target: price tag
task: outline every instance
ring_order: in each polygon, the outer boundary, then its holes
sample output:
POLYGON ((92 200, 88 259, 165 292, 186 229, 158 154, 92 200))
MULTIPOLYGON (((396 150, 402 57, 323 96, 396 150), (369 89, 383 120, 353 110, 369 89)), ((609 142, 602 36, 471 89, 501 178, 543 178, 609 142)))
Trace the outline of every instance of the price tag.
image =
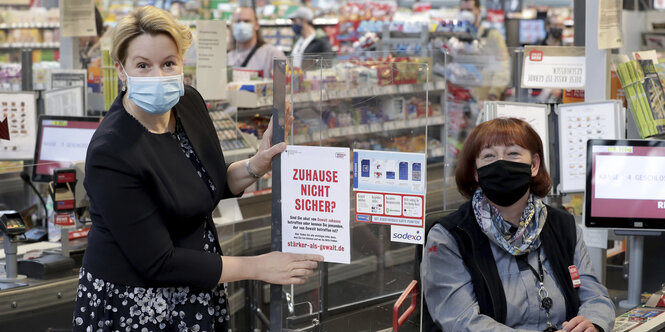
POLYGON ((380 95, 384 94, 382 88, 378 86, 374 86, 373 88, 372 86, 372 95, 380 95))
POLYGON ((366 134, 370 132, 369 125, 365 124, 366 125, 359 125, 357 128, 357 133, 360 134, 366 134))
POLYGON ((323 140, 327 140, 329 138, 329 134, 328 130, 322 130, 320 133, 320 139, 323 140))
POLYGON ((342 129, 340 128, 332 128, 328 130, 329 137, 337 137, 342 136, 342 129))
POLYGON ((310 135, 306 134, 297 134, 299 135, 294 135, 294 143, 297 144, 301 144, 310 141, 308 136, 310 135))
POLYGON ((402 129, 406 127, 407 125, 407 120, 403 120, 399 121, 396 121, 395 124, 395 129, 402 129))
POLYGON ((311 91, 310 94, 310 100, 314 102, 321 102, 322 100, 322 95, 320 91, 311 91))
POLYGON ((344 136, 348 136, 355 135, 355 126, 347 126, 342 128, 342 133, 344 136))
POLYGON ((445 88, 445 81, 437 81, 435 84, 437 89, 442 90, 446 89, 445 88))
POLYGON ((427 125, 429 120, 427 119, 429 118, 420 118, 418 122, 419 122, 418 126, 421 127, 423 127, 427 125))
POLYGON ((383 126, 379 123, 372 123, 369 128, 371 132, 379 132, 383 130, 383 126))
POLYGON ((384 123, 384 128, 386 131, 390 130, 394 130, 396 129, 396 125, 395 125, 397 121, 389 121, 384 123))
POLYGON ((419 127, 420 119, 409 119, 411 120, 407 120, 406 127, 410 128, 414 128, 419 127))
POLYGON ((398 90, 397 91, 397 86, 393 85, 389 85, 388 87, 387 85, 387 94, 396 94, 398 90))

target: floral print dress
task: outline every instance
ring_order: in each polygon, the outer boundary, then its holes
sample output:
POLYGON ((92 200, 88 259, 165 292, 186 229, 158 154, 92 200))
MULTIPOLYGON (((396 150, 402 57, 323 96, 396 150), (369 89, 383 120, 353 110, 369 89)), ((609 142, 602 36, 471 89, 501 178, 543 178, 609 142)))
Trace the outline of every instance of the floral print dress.
MULTIPOLYGON (((79 275, 79 283, 76 300, 78 310, 74 314, 73 323, 74 331, 180 331, 197 332, 228 331, 230 315, 228 308, 226 284, 219 285, 212 291, 194 290, 186 286, 180 287, 146 288, 117 284, 99 279, 81 267, 79 275)), ((183 152, 196 168, 198 174, 212 193, 216 190, 214 185, 192 147, 182 125, 176 115, 176 130, 173 136, 180 145, 183 152)), ((205 245, 202 249, 207 252, 220 253, 213 234, 206 223, 204 234, 205 245)))

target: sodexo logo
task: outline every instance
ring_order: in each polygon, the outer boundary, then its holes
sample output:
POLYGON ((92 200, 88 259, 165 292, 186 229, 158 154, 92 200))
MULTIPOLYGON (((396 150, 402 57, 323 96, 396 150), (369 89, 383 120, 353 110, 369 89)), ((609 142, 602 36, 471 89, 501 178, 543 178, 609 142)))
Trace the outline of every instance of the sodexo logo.
POLYGON ((422 243, 423 238, 421 230, 410 227, 404 227, 399 231, 392 233, 392 240, 398 242, 402 242, 419 244, 422 243), (412 228, 412 230, 410 229, 405 230, 404 228, 412 228))

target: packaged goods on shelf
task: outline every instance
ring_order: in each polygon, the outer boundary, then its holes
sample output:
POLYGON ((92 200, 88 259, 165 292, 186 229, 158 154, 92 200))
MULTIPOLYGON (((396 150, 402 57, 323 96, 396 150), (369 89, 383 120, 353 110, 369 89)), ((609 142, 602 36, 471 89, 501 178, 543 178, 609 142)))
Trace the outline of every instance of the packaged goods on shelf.
POLYGON ((239 107, 254 108, 272 104, 273 86, 272 81, 267 80, 256 81, 234 82, 227 83, 228 98, 234 106, 239 107))
POLYGON ((665 94, 661 80, 664 74, 662 66, 655 66, 651 60, 630 60, 616 65, 618 75, 624 89, 625 95, 641 135, 644 138, 665 133, 665 94))
POLYGON ((209 113, 212 120, 221 146, 224 151, 225 157, 232 155, 245 154, 250 154, 254 152, 255 148, 238 129, 234 120, 229 117, 230 116, 223 111, 219 110, 214 110, 209 113))
POLYGON ((244 68, 232 68, 232 82, 243 82, 256 80, 260 80, 263 75, 263 70, 256 70, 244 68))
MULTIPOLYGON (((20 91, 22 86, 21 83, 21 63, 2 63, 0 66, 0 91, 10 92, 11 91, 20 91)), ((49 71, 52 69, 59 69, 59 63, 50 61, 34 62, 33 65, 33 89, 38 90, 45 90, 47 87, 49 76, 49 71)))
POLYGON ((230 91, 245 91, 253 93, 259 96, 271 96, 273 93, 273 84, 271 80, 251 80, 249 81, 243 81, 231 82, 227 84, 227 89, 230 91))
POLYGON ((48 9, 40 7, 31 7, 29 10, 7 9, 0 11, 0 27, 4 28, 32 26, 53 26, 59 24, 59 8, 54 8, 48 9))

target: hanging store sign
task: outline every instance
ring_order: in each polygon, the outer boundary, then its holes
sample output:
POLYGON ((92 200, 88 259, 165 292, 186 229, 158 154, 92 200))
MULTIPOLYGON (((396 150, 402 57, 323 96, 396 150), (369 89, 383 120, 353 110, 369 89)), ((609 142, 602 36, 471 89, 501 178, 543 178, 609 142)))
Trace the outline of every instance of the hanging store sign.
POLYGON ((299 146, 289 146, 281 156, 282 238, 282 252, 322 254, 325 262, 350 263, 350 233, 349 229, 350 183, 350 150, 346 148, 299 146))
POLYGON ((583 89, 585 85, 585 51, 584 47, 533 46, 526 46, 524 50, 522 81, 521 88, 543 88, 566 89, 583 89))

